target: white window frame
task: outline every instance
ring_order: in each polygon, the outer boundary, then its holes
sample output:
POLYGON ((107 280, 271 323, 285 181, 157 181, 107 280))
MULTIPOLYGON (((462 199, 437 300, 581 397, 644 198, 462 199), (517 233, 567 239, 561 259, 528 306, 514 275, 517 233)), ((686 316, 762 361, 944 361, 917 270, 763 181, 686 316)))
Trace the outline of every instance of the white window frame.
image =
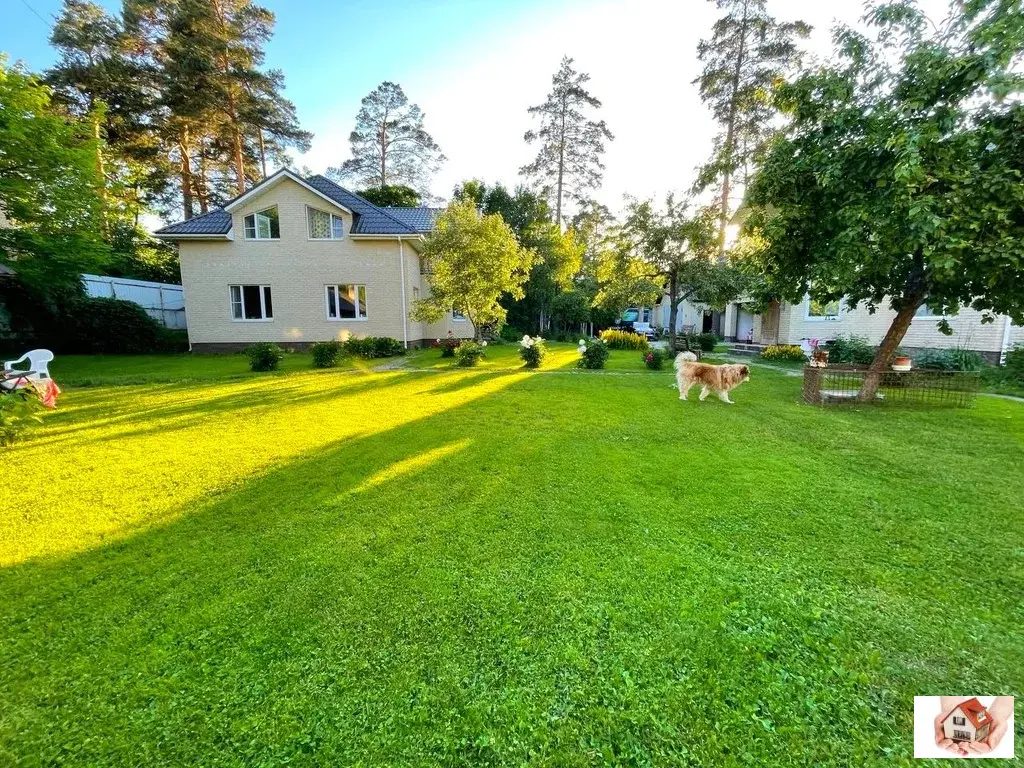
MULTIPOLYGON (((280 212, 276 204, 243 216, 243 231, 244 239, 248 240, 265 241, 280 241, 280 212), (271 209, 277 210, 279 237, 270 236, 266 237, 259 236, 259 221, 258 217, 264 214, 271 209), (253 222, 252 236, 250 236, 250 229, 247 221, 252 216, 253 222)), ((270 232, 270 222, 269 217, 266 217, 268 221, 267 227, 267 231, 270 232)))
POLYGON ((843 308, 841 299, 837 301, 837 311, 835 315, 812 315, 810 305, 812 300, 810 294, 805 298, 804 305, 804 320, 812 322, 831 322, 839 320, 842 313, 843 308))
POLYGON ((329 322, 366 322, 368 319, 368 306, 366 284, 342 283, 340 284, 328 284, 324 285, 325 316, 329 322), (336 291, 336 308, 338 308, 337 302, 341 292, 340 289, 346 286, 350 286, 356 289, 356 307, 357 317, 353 318, 342 318, 339 311, 337 317, 331 317, 330 312, 330 304, 329 293, 332 288, 336 291), (362 295, 360 300, 360 291, 362 295))
POLYGON ((462 310, 457 310, 454 306, 451 311, 452 321, 455 322, 467 322, 468 319, 462 310))
POLYGON ((314 242, 324 242, 335 241, 344 239, 345 231, 344 218, 340 215, 327 210, 321 209, 307 204, 306 207, 307 240, 314 242), (312 237, 310 215, 311 210, 331 216, 331 227, 330 225, 331 236, 326 238, 318 238, 312 237), (334 237, 335 227, 335 220, 341 223, 341 235, 334 237))
POLYGON ((272 290, 270 284, 264 284, 249 283, 245 284, 229 284, 229 314, 232 322, 258 323, 269 322, 273 322, 274 318, 273 315, 267 317, 266 308, 266 292, 272 290), (245 317, 245 298, 243 288, 249 286, 257 286, 259 289, 261 318, 249 318, 245 317), (234 310, 235 303, 232 293, 233 288, 239 288, 239 306, 241 307, 242 317, 235 317, 234 310))

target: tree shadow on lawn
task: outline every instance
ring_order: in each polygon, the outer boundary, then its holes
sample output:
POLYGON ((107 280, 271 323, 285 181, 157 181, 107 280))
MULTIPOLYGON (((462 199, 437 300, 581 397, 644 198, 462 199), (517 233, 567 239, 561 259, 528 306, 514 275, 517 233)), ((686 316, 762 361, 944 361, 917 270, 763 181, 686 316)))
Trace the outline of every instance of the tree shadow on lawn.
MULTIPOLYGON (((859 762, 910 754, 908 691, 979 674, 954 650, 948 668, 891 669, 893 651, 921 660, 937 638, 955 649, 970 636, 984 636, 990 616, 903 604, 897 590, 871 595, 845 580, 866 560, 889 556, 890 532, 864 529, 857 513, 824 502, 831 519, 809 518, 762 482, 776 472, 785 484, 813 465, 814 449, 775 466, 760 444, 738 455, 767 464, 742 490, 718 475, 698 482, 677 472, 712 454, 741 450, 752 411, 679 411, 673 398, 653 400, 655 381, 638 387, 624 378, 538 376, 512 379, 471 401, 380 432, 324 446, 119 542, 62 559, 29 561, 0 571, 0 701, 0 753, 13 759, 84 764, 425 763, 726 762, 747 753, 751 762, 859 762), (743 507, 722 506, 722 490, 743 498, 743 507), (824 562, 807 554, 811 541, 827 554, 824 562)), ((988 681, 1014 682, 1013 660, 989 658, 988 681)), ((926 569, 931 566, 897 558, 892 567, 926 569)), ((790 389, 764 386, 759 395, 790 389)))

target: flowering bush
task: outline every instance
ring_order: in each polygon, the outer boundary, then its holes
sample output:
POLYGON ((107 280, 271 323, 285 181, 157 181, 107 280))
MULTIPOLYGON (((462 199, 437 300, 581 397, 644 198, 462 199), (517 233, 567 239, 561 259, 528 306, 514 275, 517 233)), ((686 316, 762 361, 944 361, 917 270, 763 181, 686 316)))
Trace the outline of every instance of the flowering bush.
POLYGON ((454 356, 456 360, 456 365, 460 367, 475 367, 484 356, 487 342, 482 342, 478 343, 471 340, 463 340, 457 347, 454 352, 454 356))
POLYGON ((600 333, 600 339, 611 349, 642 350, 646 350, 649 345, 645 336, 631 332, 612 329, 608 329, 600 333))
POLYGON ((760 357, 766 360, 775 361, 787 361, 802 362, 807 358, 800 346, 794 345, 772 345, 767 347, 760 353, 760 357))
POLYGON ((437 345, 441 350, 441 357, 444 358, 454 357, 456 349, 459 347, 462 341, 460 338, 454 337, 453 332, 449 330, 447 338, 437 340, 437 345))
POLYGON ((602 339, 597 339, 585 340, 581 339, 578 349, 581 355, 581 358, 576 365, 580 368, 589 369, 599 369, 603 368, 610 353, 607 343, 602 339))
POLYGON ((531 368, 538 368, 547 353, 547 349, 543 338, 524 335, 519 342, 520 347, 519 354, 526 367, 531 368))
POLYGON ((647 368, 653 370, 661 370, 662 367, 665 360, 665 354, 661 348, 653 348, 643 354, 643 360, 647 368))

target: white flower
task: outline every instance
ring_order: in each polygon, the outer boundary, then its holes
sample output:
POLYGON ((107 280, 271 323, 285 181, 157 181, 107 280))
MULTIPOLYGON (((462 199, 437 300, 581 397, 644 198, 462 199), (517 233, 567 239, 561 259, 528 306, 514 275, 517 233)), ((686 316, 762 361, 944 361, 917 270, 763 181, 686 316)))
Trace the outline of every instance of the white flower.
POLYGON ((581 347, 584 346, 585 346, 586 342, 584 339, 580 339, 578 343, 581 347))
POLYGON ((997 149, 998 147, 997 145, 993 143, 989 143, 985 148, 986 151, 991 152, 997 149))
POLYGON ((524 335, 521 341, 523 343, 531 341, 531 337, 527 334, 528 335, 524 335))
POLYGON ((488 343, 485 339, 485 341, 482 341, 482 346, 485 347, 489 344, 488 343))
POLYGON ((586 351, 586 347, 587 346, 583 345, 578 347, 578 351, 581 355, 582 354, 586 351))

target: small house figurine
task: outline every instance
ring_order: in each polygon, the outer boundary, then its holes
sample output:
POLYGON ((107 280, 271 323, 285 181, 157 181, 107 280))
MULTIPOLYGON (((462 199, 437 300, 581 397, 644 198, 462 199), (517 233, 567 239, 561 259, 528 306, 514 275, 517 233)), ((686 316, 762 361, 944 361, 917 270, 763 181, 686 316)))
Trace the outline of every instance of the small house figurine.
POLYGON ((961 703, 949 713, 943 723, 944 736, 956 742, 969 741, 984 741, 989 735, 992 723, 992 719, 986 708, 975 697, 961 703))

